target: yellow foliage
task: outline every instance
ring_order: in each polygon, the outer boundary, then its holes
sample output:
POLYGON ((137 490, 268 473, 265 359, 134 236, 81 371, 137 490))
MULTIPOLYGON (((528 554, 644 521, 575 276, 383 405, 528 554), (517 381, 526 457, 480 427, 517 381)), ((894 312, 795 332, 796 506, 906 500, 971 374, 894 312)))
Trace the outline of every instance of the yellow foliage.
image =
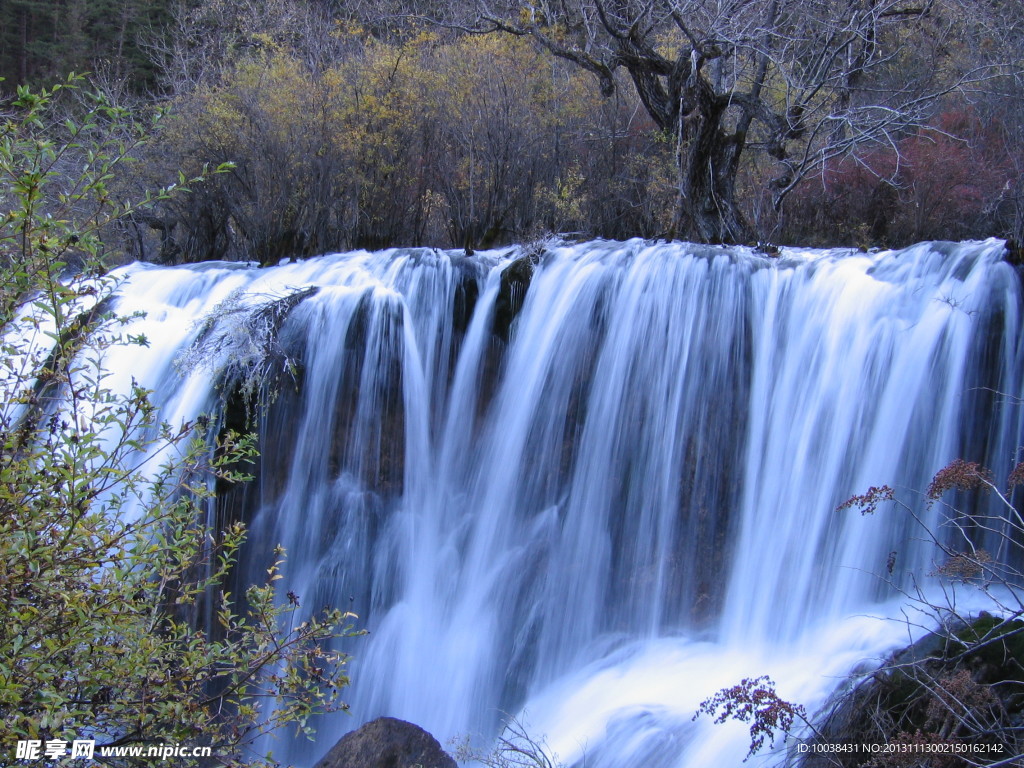
POLYGON ((432 29, 419 30, 401 41, 384 41, 349 23, 338 22, 332 34, 345 42, 345 53, 320 71, 270 38, 262 39, 226 68, 218 85, 197 90, 176 109, 180 118, 170 142, 193 150, 197 162, 235 160, 243 193, 256 199, 232 199, 238 231, 252 232, 260 205, 287 230, 302 231, 301 213, 315 206, 332 206, 331 218, 345 231, 370 232, 398 227, 406 218, 417 222, 418 237, 462 242, 461 230, 476 227, 495 233, 514 230, 535 215, 551 222, 585 220, 586 166, 565 148, 593 146, 614 118, 585 71, 543 53, 525 39, 500 35, 443 39, 432 29), (310 194, 330 197, 309 203, 310 194))

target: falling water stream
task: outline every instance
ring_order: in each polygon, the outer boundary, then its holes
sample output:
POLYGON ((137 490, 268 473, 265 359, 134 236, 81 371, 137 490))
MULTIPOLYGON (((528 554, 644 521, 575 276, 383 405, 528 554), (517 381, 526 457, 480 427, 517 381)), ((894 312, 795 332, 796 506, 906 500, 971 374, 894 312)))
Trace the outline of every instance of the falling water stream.
MULTIPOLYGON (((258 418, 262 456, 256 484, 224 501, 251 529, 244 572, 256 576, 279 542, 288 554, 284 586, 311 608, 330 604, 354 610, 372 634, 351 644, 351 713, 322 720, 315 743, 275 743, 276 756, 310 766, 345 731, 382 714, 413 721, 440 738, 493 738, 505 714, 514 714, 565 763, 597 768, 686 768, 739 765, 750 742, 744 726, 692 719, 701 699, 748 676, 771 675, 783 696, 816 710, 853 669, 909 642, 898 588, 927 580, 937 554, 908 516, 889 509, 868 517, 836 505, 875 484, 922 490, 933 473, 958 456, 986 462, 1004 478, 1022 441, 1021 410, 1005 395, 1023 396, 1020 283, 999 242, 923 244, 894 253, 784 249, 775 259, 746 249, 629 241, 509 249, 473 255, 424 249, 332 255, 268 269, 216 263, 182 268, 127 267, 119 310, 144 309, 149 349, 111 350, 107 366, 126 387, 132 375, 152 389, 166 419, 176 422, 211 412, 238 419, 239 397, 224 411, 228 377, 264 381, 276 394, 258 418)), ((778 763, 786 758, 782 742, 754 762, 778 763)))

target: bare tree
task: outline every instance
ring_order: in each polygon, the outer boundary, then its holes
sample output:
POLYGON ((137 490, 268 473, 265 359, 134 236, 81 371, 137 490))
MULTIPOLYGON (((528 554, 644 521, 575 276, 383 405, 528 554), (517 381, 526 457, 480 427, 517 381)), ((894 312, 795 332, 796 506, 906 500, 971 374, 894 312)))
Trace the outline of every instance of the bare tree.
POLYGON ((482 0, 470 15, 444 23, 475 33, 501 32, 530 37, 556 56, 573 62, 595 75, 602 93, 610 96, 620 84, 617 71, 624 70, 655 124, 675 146, 679 202, 676 234, 707 242, 749 241, 751 233, 738 205, 737 178, 745 153, 756 149, 774 158, 776 170, 768 182, 776 209, 801 180, 825 167, 830 161, 871 145, 895 146, 898 138, 925 123, 940 98, 993 73, 990 64, 971 69, 959 66, 947 43, 971 18, 954 0, 536 0, 526 3, 503 0, 482 0))
POLYGON ((167 27, 148 36, 144 44, 151 58, 162 74, 164 90, 173 96, 188 93, 200 86, 217 83, 227 68, 254 51, 284 48, 296 54, 310 70, 325 70, 339 53, 339 45, 332 35, 333 17, 327 3, 304 3, 297 0, 208 0, 200 4, 177 0, 170 6, 170 20, 167 27))

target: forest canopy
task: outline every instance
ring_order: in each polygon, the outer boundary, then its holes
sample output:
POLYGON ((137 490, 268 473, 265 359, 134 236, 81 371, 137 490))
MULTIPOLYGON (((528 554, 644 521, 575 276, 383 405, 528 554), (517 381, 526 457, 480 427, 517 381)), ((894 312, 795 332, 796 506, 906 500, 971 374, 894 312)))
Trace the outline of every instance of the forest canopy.
POLYGON ((1009 0, 598 0, 511 2, 507 0, 421 0, 182 2, 171 0, 0 0, 0 89, 10 94, 17 83, 45 84, 73 70, 87 72, 115 103, 135 111, 169 107, 171 118, 119 183, 124 196, 167 184, 179 170, 194 174, 206 164, 235 163, 235 170, 124 224, 119 233, 126 257, 169 262, 240 258, 262 261, 350 248, 421 245, 481 248, 555 232, 616 238, 669 237, 714 242, 791 242, 812 245, 896 246, 923 239, 1024 238, 1024 199, 1019 188, 1024 130, 1022 87, 1024 10, 1009 0))

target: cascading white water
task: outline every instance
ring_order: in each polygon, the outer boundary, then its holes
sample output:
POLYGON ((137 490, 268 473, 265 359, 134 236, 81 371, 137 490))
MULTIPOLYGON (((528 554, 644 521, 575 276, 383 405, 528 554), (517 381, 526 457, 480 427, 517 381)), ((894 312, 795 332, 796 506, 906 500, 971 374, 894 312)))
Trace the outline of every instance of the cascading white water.
POLYGON ((330 256, 266 270, 214 264, 177 269, 127 268, 121 310, 145 308, 150 349, 108 365, 154 389, 168 419, 187 419, 216 407, 212 371, 274 368, 278 400, 262 414, 260 486, 246 498, 252 573, 263 567, 277 542, 288 550, 285 589, 300 594, 304 606, 351 605, 372 635, 353 644, 351 716, 324 720, 316 744, 275 745, 277 755, 309 765, 348 728, 383 714, 417 722, 441 738, 493 734, 504 713, 517 713, 568 765, 585 757, 588 768, 675 768, 739 764, 748 749, 744 726, 691 721, 700 700, 744 677, 771 674, 782 695, 815 708, 855 665, 907 641, 907 627, 879 617, 898 615, 899 595, 878 576, 896 551, 895 582, 931 571, 934 553, 905 518, 835 510, 838 503, 873 484, 923 489, 934 472, 959 455, 1009 469, 1022 434, 1020 408, 989 390, 1022 396, 1019 278, 1001 259, 1002 243, 924 244, 901 252, 785 251, 775 260, 743 249, 635 242, 551 245, 532 258, 512 249, 470 257, 421 249, 330 256), (198 322, 229 296, 232 309, 205 338, 219 354, 184 372, 170 364, 197 337, 198 322), (271 337, 252 343, 253 306, 297 296, 271 337))

